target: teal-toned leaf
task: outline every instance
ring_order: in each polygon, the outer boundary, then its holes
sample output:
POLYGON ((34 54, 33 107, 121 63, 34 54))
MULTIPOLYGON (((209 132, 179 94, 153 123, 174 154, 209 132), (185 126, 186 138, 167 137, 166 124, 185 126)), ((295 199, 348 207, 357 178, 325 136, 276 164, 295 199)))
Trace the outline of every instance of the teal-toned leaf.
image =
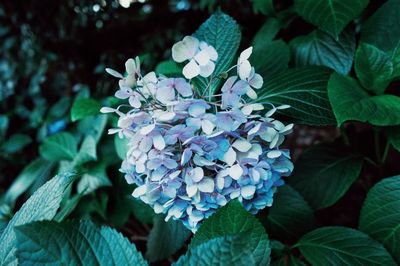
POLYGON ((110 227, 105 227, 99 228, 89 221, 59 223, 48 221, 42 221, 20 226, 16 228, 17 236, 17 254, 19 265, 148 265, 140 253, 136 249, 135 245, 131 243, 119 233, 110 227))
POLYGON ((173 266, 190 266, 229 265, 240 266, 263 265, 268 265, 266 264, 257 264, 253 256, 251 247, 248 242, 251 240, 246 238, 242 235, 237 235, 231 236, 218 237, 207 241, 195 247, 191 247, 186 255, 182 256, 173 266))
POLYGON ((192 239, 190 246, 191 249, 211 239, 222 236, 231 235, 235 235, 245 233, 248 235, 249 247, 253 255, 257 265, 265 265, 269 263, 270 259, 270 253, 271 251, 268 238, 262 225, 255 217, 246 211, 240 203, 236 201, 233 201, 220 209, 202 224, 192 239))
MULTIPOLYGON (((204 41, 215 48, 218 54, 218 59, 217 59, 213 76, 218 77, 223 72, 228 70, 232 63, 239 47, 241 37, 241 33, 238 25, 234 19, 220 11, 216 11, 207 21, 206 20, 193 35, 200 40, 204 41)), ((197 77, 193 80, 200 95, 203 95, 208 83, 207 79, 201 77, 197 77)), ((205 95, 213 95, 217 89, 221 80, 218 80, 212 84, 207 92, 205 92, 205 95)))
POLYGON ((0 265, 16 265, 16 259, 15 255, 16 249, 15 244, 15 235, 14 228, 17 226, 23 225, 34 221, 52 219, 55 215, 60 205, 64 191, 70 185, 74 178, 72 174, 67 173, 65 174, 61 174, 56 176, 41 187, 23 204, 20 210, 16 213, 7 226, 0 238, 0 265))
POLYGON ((32 142, 32 138, 27 135, 23 134, 14 134, 0 146, 0 151, 4 153, 11 154, 19 151, 32 142))
POLYGON ((100 112, 101 104, 95 100, 90 98, 80 98, 76 100, 75 100, 72 106, 71 113, 71 119, 72 121, 76 121, 82 119, 86 117, 100 114, 100 112))
POLYGON ((399 153, 400 151, 400 126, 395 126, 397 127, 392 127, 386 128, 387 133, 388 137, 388 142, 389 140, 391 144, 399 153))
POLYGON ((0 141, 2 141, 4 137, 9 126, 9 119, 7 115, 0 115, 0 141))
POLYGON ((78 183, 77 188, 78 193, 80 193, 84 195, 91 193, 100 187, 111 186, 111 183, 107 175, 106 170, 106 165, 103 163, 99 163, 88 169, 88 171, 84 174, 83 174, 78 183))
POLYGON ((253 11, 255 14, 260 13, 267 16, 270 16, 275 14, 275 8, 274 10, 273 0, 251 0, 253 5, 253 11))
POLYGON ((360 173, 362 165, 362 158, 353 154, 339 151, 335 147, 323 146, 317 146, 307 149, 296 162, 293 175, 289 179, 289 184, 300 193, 309 204, 315 209, 320 209, 328 207, 337 202, 346 192, 358 177, 360 173))
POLYGON ((361 41, 371 44, 388 54, 393 63, 394 68, 393 77, 400 77, 400 0, 389 0, 382 5, 363 25, 361 33, 361 41))
POLYGON ((171 60, 167 60, 159 63, 156 67, 155 72, 160 75, 173 76, 182 75, 182 67, 178 65, 175 61, 171 60))
POLYGON ((350 77, 333 73, 328 83, 328 94, 338 125, 340 125, 347 121, 353 120, 363 122, 367 122, 373 125, 380 126, 391 126, 400 124, 400 97, 392 95, 387 95, 371 96, 361 88, 357 81, 350 77))
POLYGON ((289 240, 296 239, 314 227, 314 217, 313 210, 309 205, 297 191, 288 185, 280 187, 274 196, 274 202, 272 206, 269 210, 268 216, 266 218, 264 223, 268 234, 276 239, 289 240))
POLYGON ((84 196, 81 194, 76 194, 64 202, 65 203, 61 205, 59 211, 53 219, 55 221, 59 222, 64 221, 64 219, 70 215, 74 210, 75 209, 82 198, 84 196))
POLYGON ((152 223, 155 216, 154 210, 148 205, 146 204, 142 201, 138 199, 134 198, 130 195, 128 196, 129 198, 131 203, 133 214, 137 220, 141 221, 140 222, 149 224, 152 223))
POLYGON ((89 136, 89 135, 93 136, 97 143, 100 139, 103 134, 107 121, 107 115, 100 115, 87 117, 82 120, 78 122, 78 128, 79 132, 85 136, 89 136))
POLYGON ((281 27, 281 23, 275 18, 270 18, 266 20, 266 21, 257 32, 254 37, 252 41, 253 50, 256 49, 260 49, 257 47, 262 47, 271 43, 279 31, 281 27))
POLYGON ((364 43, 359 45, 357 50, 355 64, 355 70, 361 84, 367 89, 372 92, 376 94, 383 94, 386 88, 392 80, 393 68, 393 64, 390 58, 386 53, 374 46, 364 43))
POLYGON ((92 161, 96 161, 97 159, 96 145, 96 141, 93 136, 89 135, 83 140, 80 149, 78 153, 75 157, 73 161, 73 165, 75 166, 83 164, 92 161))
POLYGON ((127 153, 129 148, 128 145, 128 139, 124 137, 122 138, 119 137, 117 133, 114 138, 114 141, 115 149, 118 155, 121 159, 125 159, 127 153))
POLYGON ((55 135, 53 135, 45 139, 39 150, 42 157, 50 161, 69 160, 73 160, 77 153, 77 142, 73 135, 66 132, 62 132, 55 135))
POLYGON ((395 177, 386 178, 376 184, 373 188, 369 190, 367 197, 362 208, 359 223, 359 229, 367 234, 372 238, 382 243, 397 261, 400 265, 400 183, 400 176, 393 176, 395 177))
POLYGON ((307 264, 295 257, 289 254, 284 257, 280 258, 280 259, 275 261, 271 263, 271 266, 306 266, 307 264))
POLYGON ((295 7, 300 16, 301 16, 307 21, 313 24, 323 30, 329 33, 336 38, 337 38, 342 31, 350 21, 358 17, 367 5, 369 0, 355 0, 351 1, 345 0, 295 0, 295 7))
POLYGON ((350 72, 353 62, 355 50, 355 35, 353 31, 349 29, 342 32, 337 39, 326 33, 320 30, 316 30, 305 36, 300 36, 292 40, 290 44, 294 60, 295 66, 317 65, 329 67, 339 73, 346 74, 350 72))
POLYGON ((32 185, 35 180, 40 179, 47 178, 50 174, 51 170, 53 169, 54 165, 53 163, 40 158, 33 161, 28 165, 27 165, 13 182, 12 184, 5 194, 3 201, 7 204, 13 206, 18 197, 22 195, 32 185))
POLYGON ((337 226, 339 227, 325 227, 319 228, 303 236, 295 246, 300 249, 300 251, 307 261, 314 265, 334 266, 341 265, 378 265, 387 266, 396 265, 393 259, 384 247, 378 242, 372 239, 367 235, 359 231, 349 228, 337 226))
POLYGON ((276 75, 265 81, 263 87, 258 92, 258 97, 257 102, 264 104, 267 110, 270 108, 268 104, 273 104, 276 106, 287 104, 292 107, 281 111, 282 113, 292 118, 299 124, 324 125, 328 125, 335 124, 335 119, 328 100, 327 89, 327 84, 331 71, 325 67, 307 67, 290 69, 280 74, 276 75))
POLYGON ((167 258, 172 255, 182 247, 191 234, 191 232, 185 227, 181 221, 177 221, 171 219, 167 222, 164 221, 165 216, 161 215, 157 215, 154 220, 153 227, 148 237, 147 246, 146 258, 151 262, 153 262, 167 258))

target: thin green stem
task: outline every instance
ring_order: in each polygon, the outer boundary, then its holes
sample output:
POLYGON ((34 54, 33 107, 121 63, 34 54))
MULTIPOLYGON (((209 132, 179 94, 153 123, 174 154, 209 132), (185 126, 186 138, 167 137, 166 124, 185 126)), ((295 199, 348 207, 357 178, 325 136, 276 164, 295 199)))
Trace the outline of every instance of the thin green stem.
POLYGON ((387 141, 385 147, 383 154, 381 158, 381 165, 384 165, 387 159, 389 151, 391 146, 390 141, 387 141))

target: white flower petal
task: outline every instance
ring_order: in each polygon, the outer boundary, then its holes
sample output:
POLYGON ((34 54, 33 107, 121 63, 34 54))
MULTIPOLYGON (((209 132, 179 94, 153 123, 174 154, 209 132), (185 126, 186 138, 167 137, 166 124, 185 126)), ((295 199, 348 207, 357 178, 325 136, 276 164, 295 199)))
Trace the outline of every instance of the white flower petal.
POLYGON ((126 72, 129 74, 134 74, 136 71, 136 64, 134 60, 134 59, 131 58, 127 60, 125 64, 126 72))
POLYGON ((233 165, 233 166, 229 168, 229 175, 233 178, 231 179, 237 180, 242 176, 243 172, 243 170, 239 164, 237 164, 233 165))
POLYGON ((214 63, 210 61, 209 63, 203 66, 200 66, 200 72, 199 74, 203 77, 208 77, 213 73, 215 69, 215 65, 214 63))
POLYGON ((215 127, 214 123, 210 122, 212 121, 206 120, 202 120, 202 125, 201 123, 202 129, 202 130, 206 135, 210 135, 213 131, 215 127))
POLYGON ((138 187, 133 191, 132 196, 136 198, 137 198, 145 194, 147 190, 146 185, 143 185, 138 187))
POLYGON ((112 76, 114 76, 114 77, 122 79, 123 77, 123 75, 116 71, 110 68, 106 68, 105 71, 112 76))
POLYGON ((224 178, 222 177, 217 177, 216 180, 216 185, 217 189, 222 190, 224 187, 224 178))
POLYGON ((267 154, 267 157, 271 159, 274 159, 280 157, 282 154, 282 152, 278 150, 271 150, 273 151, 269 151, 267 154))
POLYGON ((250 98, 254 100, 257 99, 258 95, 257 97, 257 94, 253 89, 249 88, 246 93, 246 95, 250 98))
POLYGON ((108 107, 102 107, 100 110, 101 113, 112 113, 116 111, 116 109, 108 107))
POLYGON ((198 187, 199 191, 203 192, 210 193, 214 191, 214 183, 213 179, 209 178, 205 178, 200 182, 198 183, 198 187))
POLYGON ((252 53, 252 51, 253 47, 250 47, 248 48, 241 52, 241 53, 239 57, 239 62, 242 62, 249 59, 252 53))
POLYGON ((161 113, 158 117, 158 120, 162 122, 166 122, 170 121, 174 119, 176 114, 173 112, 165 112, 161 113))
POLYGON ((251 71, 251 65, 249 61, 247 60, 241 62, 240 63, 237 68, 238 72, 238 74, 241 80, 247 80, 249 78, 251 71))
POLYGON ((200 68, 198 64, 193 59, 187 64, 186 64, 182 71, 185 78, 190 79, 191 79, 199 75, 200 73, 200 68))
POLYGON ((194 56, 194 58, 199 65, 202 66, 207 65, 210 61, 210 57, 208 53, 206 52, 208 51, 203 50, 199 52, 194 56))
POLYGON ((187 195, 190 197, 192 197, 197 193, 198 189, 196 185, 190 185, 192 186, 187 185, 186 188, 187 195))
POLYGON ((201 167, 197 167, 195 168, 190 171, 190 175, 192 179, 194 182, 198 182, 202 180, 204 176, 204 172, 202 168, 201 167))
POLYGON ((238 139, 232 144, 232 148, 233 147, 241 152, 248 152, 252 147, 251 143, 244 139, 238 139))
POLYGON ((158 150, 162 150, 164 149, 166 145, 164 140, 162 136, 161 135, 157 135, 153 137, 153 143, 154 147, 158 150))
POLYGON ((151 124, 149 125, 144 127, 140 129, 140 134, 142 135, 146 135, 150 133, 155 128, 155 124, 151 124))
POLYGON ((183 61, 192 59, 196 53, 198 49, 199 45, 199 41, 195 38, 190 36, 186 36, 183 40, 173 45, 172 50, 172 56, 173 60, 179 63, 183 62, 183 61))
POLYGON ((263 84, 263 80, 262 76, 256 73, 250 80, 249 83, 249 85, 256 89, 260 89, 261 88, 263 84))
POLYGON ((231 146, 225 154, 224 153, 223 161, 227 163, 230 166, 232 166, 236 160, 236 153, 231 146))
POLYGON ((248 185, 241 188, 241 194, 243 198, 248 200, 252 198, 253 198, 256 188, 256 187, 252 185, 248 185))

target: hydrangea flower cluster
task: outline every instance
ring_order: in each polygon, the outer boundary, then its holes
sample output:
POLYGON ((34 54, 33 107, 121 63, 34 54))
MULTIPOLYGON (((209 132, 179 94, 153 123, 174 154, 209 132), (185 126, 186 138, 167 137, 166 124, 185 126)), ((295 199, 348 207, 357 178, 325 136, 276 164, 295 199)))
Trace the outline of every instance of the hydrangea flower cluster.
POLYGON ((212 77, 218 57, 217 51, 211 46, 189 35, 172 47, 172 58, 179 63, 187 62, 183 69, 183 77, 170 78, 163 76, 158 76, 153 72, 141 76, 139 57, 127 60, 125 76, 111 69, 105 69, 108 73, 119 79, 119 89, 114 95, 120 99, 127 99, 129 104, 122 105, 117 108, 103 107, 101 111, 105 113, 115 113, 119 115, 118 126, 109 130, 109 134, 118 133, 120 137, 128 139, 129 148, 121 167, 128 183, 137 185, 133 195, 152 207, 156 213, 166 213, 166 220, 171 218, 180 220, 190 229, 195 232, 201 222, 230 201, 236 199, 242 203, 245 209, 252 213, 271 205, 276 188, 284 183, 282 177, 290 175, 294 168, 288 151, 279 149, 279 145, 284 141, 284 137, 292 131, 293 124, 285 125, 272 117, 275 111, 289 106, 272 106, 263 116, 261 112, 264 106, 251 100, 257 98, 256 90, 262 87, 263 79, 250 64, 249 59, 252 52, 252 46, 240 54, 237 64, 226 72, 236 71, 235 75, 227 78, 221 89, 221 93, 211 97, 199 95, 190 80, 197 76, 208 77, 209 84, 222 77, 212 77))

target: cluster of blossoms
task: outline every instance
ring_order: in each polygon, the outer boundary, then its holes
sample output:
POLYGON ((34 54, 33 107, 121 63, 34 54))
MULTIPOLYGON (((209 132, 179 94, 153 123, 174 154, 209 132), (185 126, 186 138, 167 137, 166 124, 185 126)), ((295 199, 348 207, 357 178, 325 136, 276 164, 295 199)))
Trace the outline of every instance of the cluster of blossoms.
POLYGON ((126 76, 107 68, 108 73, 120 79, 119 89, 114 96, 121 99, 128 99, 129 104, 122 105, 115 109, 107 107, 101 108, 103 113, 115 113, 119 115, 118 127, 109 130, 109 134, 116 133, 129 140, 129 148, 121 168, 128 183, 135 183, 138 187, 133 191, 133 196, 150 205, 156 213, 165 213, 167 220, 171 218, 180 220, 190 229, 195 232, 202 220, 208 217, 231 200, 237 199, 243 204, 244 208, 252 213, 271 205, 276 187, 283 184, 282 176, 288 176, 293 168, 288 151, 279 149, 285 135, 291 132, 293 125, 286 125, 270 116, 278 109, 284 109, 290 106, 271 106, 270 110, 262 115, 263 105, 251 101, 257 97, 256 90, 262 87, 263 81, 262 77, 256 73, 248 60, 252 52, 251 46, 240 54, 237 64, 225 73, 236 70, 237 74, 227 78, 221 89, 221 94, 205 97, 198 94, 189 80, 199 75, 208 79, 209 84, 223 77, 212 77, 218 57, 217 51, 211 46, 193 37, 188 36, 172 47, 172 57, 177 63, 188 62, 183 69, 183 77, 171 78, 159 76, 152 72, 142 76, 139 59, 129 59, 125 64, 126 76), (125 107, 128 111, 122 112, 125 107))

